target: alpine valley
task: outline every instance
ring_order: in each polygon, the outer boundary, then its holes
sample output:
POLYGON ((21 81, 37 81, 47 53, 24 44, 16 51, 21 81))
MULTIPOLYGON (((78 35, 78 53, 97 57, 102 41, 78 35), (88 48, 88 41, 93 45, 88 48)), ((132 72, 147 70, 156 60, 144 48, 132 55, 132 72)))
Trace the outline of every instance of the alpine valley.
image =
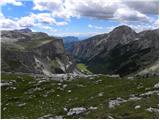
POLYGON ((1 31, 1 76, 2 118, 9 119, 13 118, 16 119, 34 119, 38 118, 47 119, 77 118, 92 119, 98 118, 105 119, 111 119, 115 118, 119 119, 132 118, 137 119, 146 118, 158 118, 159 116, 158 92, 159 86, 158 82, 159 70, 159 29, 142 31, 137 33, 132 28, 124 25, 115 28, 110 32, 93 36, 84 40, 80 40, 73 36, 62 37, 50 36, 48 34, 41 32, 34 32, 27 28, 18 30, 5 30, 1 31))

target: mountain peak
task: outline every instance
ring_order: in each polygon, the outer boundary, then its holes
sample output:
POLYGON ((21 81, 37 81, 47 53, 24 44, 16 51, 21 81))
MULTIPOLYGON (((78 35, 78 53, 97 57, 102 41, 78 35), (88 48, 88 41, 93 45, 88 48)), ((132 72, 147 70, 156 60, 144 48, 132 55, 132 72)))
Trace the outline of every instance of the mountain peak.
POLYGON ((123 25, 119 26, 112 30, 115 31, 129 31, 127 32, 132 31, 134 30, 130 27, 126 25, 123 25))
POLYGON ((22 29, 18 30, 18 31, 23 32, 32 32, 32 30, 28 28, 26 28, 22 29))

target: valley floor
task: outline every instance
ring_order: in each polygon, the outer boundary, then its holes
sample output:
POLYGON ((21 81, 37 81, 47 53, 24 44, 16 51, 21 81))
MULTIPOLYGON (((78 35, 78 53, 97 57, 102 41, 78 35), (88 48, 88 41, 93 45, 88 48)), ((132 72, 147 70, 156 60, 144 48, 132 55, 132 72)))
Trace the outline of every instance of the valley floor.
POLYGON ((1 78, 1 87, 2 117, 7 119, 12 118, 18 119, 16 118, 68 118, 116 118, 158 118, 159 114, 158 103, 159 102, 158 97, 159 93, 158 92, 159 86, 158 81, 158 77, 150 78, 133 78, 129 79, 125 78, 117 78, 109 77, 102 75, 74 78, 77 80, 59 81, 52 80, 50 79, 38 78, 27 75, 18 75, 12 74, 2 73, 1 78))

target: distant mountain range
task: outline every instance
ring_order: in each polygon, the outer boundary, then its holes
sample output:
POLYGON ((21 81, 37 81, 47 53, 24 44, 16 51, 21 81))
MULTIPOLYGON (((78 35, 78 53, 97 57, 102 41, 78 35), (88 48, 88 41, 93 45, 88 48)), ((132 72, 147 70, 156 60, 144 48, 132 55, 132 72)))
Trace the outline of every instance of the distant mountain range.
POLYGON ((74 43, 68 50, 77 60, 78 62, 82 62, 88 66, 88 69, 94 73, 113 74, 119 74, 122 76, 127 75, 133 73, 141 73, 141 71, 149 72, 148 69, 153 66, 155 66, 152 70, 152 74, 158 74, 158 59, 159 53, 158 55, 159 43, 159 34, 158 29, 154 30, 148 30, 138 33, 137 33, 131 28, 127 26, 119 26, 109 33, 94 36, 85 40, 74 43))
POLYGON ((65 48, 68 49, 73 45, 71 44, 75 44, 74 43, 79 41, 78 37, 70 36, 64 36, 66 37, 62 37, 64 45, 65 48))

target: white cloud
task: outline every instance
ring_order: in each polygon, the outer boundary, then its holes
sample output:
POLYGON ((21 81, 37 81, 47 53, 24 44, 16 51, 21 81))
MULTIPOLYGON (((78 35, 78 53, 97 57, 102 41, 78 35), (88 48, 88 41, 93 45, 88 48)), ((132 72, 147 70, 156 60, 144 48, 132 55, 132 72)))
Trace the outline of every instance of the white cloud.
POLYGON ((43 22, 41 23, 51 24, 55 24, 56 22, 54 18, 53 19, 50 13, 40 13, 38 14, 31 14, 31 16, 34 20, 35 18, 39 23, 43 22))
POLYGON ((85 16, 93 18, 102 19, 113 19, 131 21, 149 21, 148 17, 144 14, 150 14, 148 13, 155 14, 156 14, 158 10, 158 6, 157 1, 153 0, 154 1, 135 0, 127 1, 129 0, 111 0, 113 1, 105 0, 60 0, 50 0, 46 1, 42 0, 34 0, 34 9, 41 10, 39 11, 47 10, 52 13, 52 16, 56 18, 56 17, 59 18, 68 19, 71 17, 76 17, 78 18, 82 16, 85 16), (123 12, 122 10, 123 8, 123 12))
POLYGON ((125 4, 129 7, 138 11, 145 14, 157 14, 158 16, 159 6, 159 0, 125 0, 124 4, 125 4))
POLYGON ((0 22, 0 28, 3 29, 1 28, 6 29, 14 29, 18 27, 18 24, 14 21, 10 19, 1 19, 0 22))
POLYGON ((26 28, 30 27, 28 28, 36 27, 43 28, 47 30, 49 30, 53 32, 54 31, 55 33, 55 30, 48 26, 56 25, 57 26, 63 26, 68 24, 67 22, 63 21, 56 21, 52 16, 50 13, 45 13, 33 14, 33 13, 27 16, 22 17, 18 19, 12 19, 6 18, 1 12, 0 15, 0 28, 3 29, 17 29, 26 28))
POLYGON ((137 32, 140 32, 146 30, 150 30, 155 29, 155 27, 151 25, 146 24, 142 25, 138 24, 140 25, 127 25, 129 26, 137 32))
POLYGON ((61 32, 59 31, 54 33, 51 35, 58 36, 62 36, 60 37, 65 36, 78 36, 76 37, 85 36, 93 36, 98 34, 102 34, 104 32, 61 32))
POLYGON ((14 0, 3 0, 0 2, 0 6, 1 4, 2 6, 7 4, 11 4, 17 6, 22 6, 23 5, 22 2, 21 2, 14 0))
POLYGON ((68 23, 64 21, 59 21, 61 22, 56 21, 54 17, 53 19, 53 16, 49 13, 41 13, 37 14, 31 14, 31 18, 34 19, 35 19, 39 22, 37 23, 43 23, 53 25, 51 24, 58 26, 63 26, 68 24, 68 23))
POLYGON ((87 26, 90 28, 99 29, 103 29, 103 27, 90 24, 87 26))
POLYGON ((18 26, 18 24, 13 20, 6 18, 5 17, 0 11, 0 20, 1 18, 0 23, 0 29, 3 29, 1 30, 6 29, 11 29, 19 27, 18 26))
POLYGON ((157 19, 154 23, 155 28, 159 28, 159 19, 157 19))
POLYGON ((35 25, 34 21, 35 20, 28 16, 24 17, 23 17, 18 20, 18 23, 20 27, 33 27, 35 25))
POLYGON ((62 1, 60 0, 46 0, 48 1, 40 0, 34 0, 34 3, 35 5, 33 9, 36 9, 41 11, 46 10, 51 11, 56 10, 60 10, 62 7, 62 1))
POLYGON ((48 1, 40 0, 35 0, 33 1, 35 6, 33 8, 34 10, 38 10, 42 11, 47 10, 51 12, 53 17, 63 18, 66 19, 70 19, 68 18, 72 15, 70 14, 69 14, 68 10, 69 9, 64 7, 64 2, 61 0, 46 0, 48 1))
POLYGON ((47 26, 41 26, 42 29, 48 30, 52 30, 54 28, 47 26))
POLYGON ((30 27, 28 28, 39 26, 39 24, 44 23, 42 24, 50 25, 63 26, 69 24, 65 21, 56 21, 52 16, 50 13, 45 13, 33 14, 33 13, 27 16, 22 17, 18 19, 13 19, 5 18, 3 14, 1 12, 0 15, 0 24, 1 28, 8 29, 14 29, 12 28, 16 29, 25 28, 30 27))
POLYGON ((0 28, 4 30, 7 29, 5 30, 9 29, 7 30, 14 29, 19 29, 28 27, 32 27, 36 24, 34 24, 34 19, 32 19, 28 16, 22 17, 18 19, 14 19, 6 18, 1 12, 0 14, 0 20, 1 18, 0 23, 0 28))
POLYGON ((65 5, 67 6, 64 6, 70 10, 67 11, 74 12, 72 13, 78 16, 84 16, 96 18, 105 19, 112 18, 115 11, 115 10, 121 6, 122 6, 121 2, 119 1, 115 2, 111 2, 110 0, 110 2, 106 0, 105 1, 103 0, 85 0, 77 1, 73 0, 70 0, 66 1, 65 5))
POLYGON ((1 11, 0 14, 0 19, 4 19, 5 18, 3 14, 2 13, 1 11))
POLYGON ((56 25, 59 26, 63 26, 69 24, 67 22, 63 21, 61 22, 56 22, 56 25))
MULTIPOLYGON (((150 26, 152 23, 152 26, 157 26, 158 20, 156 23, 155 20, 150 20, 150 18, 147 14, 152 14, 157 15, 158 13, 158 0, 147 0, 149 1, 143 0, 111 0, 113 1, 105 0, 35 0, 33 1, 34 5, 33 9, 41 11, 43 13, 33 14, 28 15, 30 16, 25 16, 18 19, 17 20, 13 19, 5 18, 0 12, 0 16, 1 20, 0 23, 2 27, 9 28, 16 28, 37 26, 38 24, 36 23, 42 23, 48 25, 46 26, 53 25, 60 26, 67 25, 71 17, 76 17, 78 18, 82 16, 99 19, 114 20, 116 20, 127 24, 129 22, 137 22, 139 25, 141 22, 145 23, 150 22, 150 26), (57 22, 57 18, 62 18, 62 20, 57 22)), ((14 0, 5 0, 1 5, 10 4, 12 4, 17 6, 21 6, 22 2, 14 0)), ((104 29, 104 27, 93 25, 91 24, 87 26, 90 28, 99 29, 104 29)), ((141 28, 143 28, 147 27, 147 25, 142 25, 140 26, 146 26, 141 28)), ((76 34, 78 34, 77 31, 76 34)))
POLYGON ((51 35, 55 32, 57 32, 57 30, 52 27, 48 26, 47 24, 37 23, 36 26, 37 27, 42 31, 46 32, 50 35, 51 35))
POLYGON ((117 9, 117 10, 114 14, 114 19, 124 21, 140 21, 149 22, 150 21, 149 17, 148 17, 145 15, 139 12, 132 9, 132 10, 128 8, 121 8, 117 9))

